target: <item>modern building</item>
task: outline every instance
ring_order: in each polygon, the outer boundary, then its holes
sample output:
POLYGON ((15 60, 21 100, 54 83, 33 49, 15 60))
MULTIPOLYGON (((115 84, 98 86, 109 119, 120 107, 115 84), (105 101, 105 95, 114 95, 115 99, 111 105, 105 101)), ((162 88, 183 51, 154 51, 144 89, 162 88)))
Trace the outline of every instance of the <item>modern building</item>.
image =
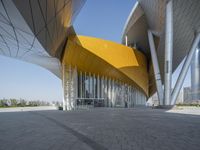
POLYGON ((121 45, 113 42, 95 38, 82 36, 77 35, 73 28, 73 22, 82 7, 84 6, 85 0, 50 0, 46 1, 38 0, 0 0, 0 54, 6 56, 11 57, 39 65, 47 69, 60 78, 63 82, 63 91, 64 95, 63 102, 64 110, 71 110, 81 106, 126 107, 133 107, 137 105, 144 105, 147 99, 157 91, 160 105, 174 105, 198 42, 200 38, 199 30, 200 20, 199 15, 200 1, 196 0, 191 1, 185 0, 138 0, 133 9, 125 25, 124 31, 121 45), (171 74, 186 55, 186 60, 176 85, 173 91, 171 91, 171 74))
POLYGON ((183 89, 184 93, 184 101, 185 103, 190 102, 192 101, 191 88, 192 87, 186 87, 183 89))
POLYGON ((199 94, 199 92, 194 92, 192 88, 190 87, 186 87, 183 89, 184 91, 183 103, 188 104, 199 104, 200 103, 200 99, 197 97, 199 94))
POLYGON ((199 29, 200 25, 200 16, 198 15, 200 11, 200 1, 196 0, 189 1, 187 0, 138 0, 133 9, 126 23, 122 39, 122 43, 128 46, 134 47, 141 51, 147 58, 148 65, 149 85, 149 96, 153 95, 154 92, 157 91, 159 100, 161 105, 173 105, 175 104, 183 83, 194 54, 198 45, 200 37, 199 29), (185 58, 184 64, 174 88, 172 89, 172 74, 173 72, 184 58, 185 58))

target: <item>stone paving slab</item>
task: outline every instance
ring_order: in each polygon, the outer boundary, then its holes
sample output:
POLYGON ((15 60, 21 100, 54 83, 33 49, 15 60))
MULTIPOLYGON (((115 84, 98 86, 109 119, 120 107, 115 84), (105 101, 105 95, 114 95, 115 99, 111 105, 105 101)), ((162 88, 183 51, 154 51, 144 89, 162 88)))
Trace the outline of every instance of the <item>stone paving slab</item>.
POLYGON ((186 106, 188 107, 178 107, 174 109, 169 110, 166 112, 173 113, 188 114, 195 115, 200 115, 200 107, 190 107, 186 106))
POLYGON ((35 111, 50 110, 57 110, 57 107, 53 106, 36 106, 34 107, 12 107, 8 108, 10 107, 6 108, 0 108, 0 113, 3 112, 14 112, 29 111, 35 111))
POLYGON ((124 109, 120 108, 116 109, 108 108, 96 108, 96 109, 65 112, 56 110, 25 112, 12 112, 0 113, 0 150, 44 150, 48 149, 57 150, 102 150, 106 149, 111 150, 200 150, 200 116, 196 115, 191 115, 172 113, 165 113, 166 110, 138 108, 130 109, 124 109))

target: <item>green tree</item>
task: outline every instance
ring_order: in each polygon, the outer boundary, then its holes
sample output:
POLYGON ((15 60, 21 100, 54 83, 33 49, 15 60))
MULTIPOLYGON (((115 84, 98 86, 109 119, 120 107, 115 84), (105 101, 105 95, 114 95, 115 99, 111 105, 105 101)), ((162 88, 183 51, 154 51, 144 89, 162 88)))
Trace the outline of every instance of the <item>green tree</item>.
POLYGON ((12 106, 16 107, 18 103, 19 102, 15 99, 10 99, 11 105, 12 106))

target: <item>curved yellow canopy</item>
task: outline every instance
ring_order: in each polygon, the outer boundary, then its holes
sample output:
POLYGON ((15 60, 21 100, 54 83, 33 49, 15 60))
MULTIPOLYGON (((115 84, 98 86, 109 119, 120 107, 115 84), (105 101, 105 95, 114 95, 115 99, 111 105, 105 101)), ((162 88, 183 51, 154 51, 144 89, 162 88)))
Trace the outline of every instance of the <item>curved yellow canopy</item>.
POLYGON ((106 76, 126 83, 135 86, 141 90, 148 96, 148 83, 147 62, 145 56, 137 50, 117 43, 96 38, 83 36, 70 36, 68 39, 67 44, 65 49, 65 53, 63 58, 62 63, 71 65, 75 66, 80 70, 93 73, 98 74, 102 76, 106 76))

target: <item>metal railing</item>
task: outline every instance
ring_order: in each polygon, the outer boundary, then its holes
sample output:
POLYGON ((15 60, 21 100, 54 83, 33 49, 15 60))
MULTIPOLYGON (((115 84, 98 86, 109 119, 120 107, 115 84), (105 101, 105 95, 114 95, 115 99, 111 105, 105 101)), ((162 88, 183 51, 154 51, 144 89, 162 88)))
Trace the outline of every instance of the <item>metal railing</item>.
POLYGON ((105 98, 76 98, 76 107, 79 109, 87 109, 96 107, 100 107, 104 106, 104 102, 105 98))

